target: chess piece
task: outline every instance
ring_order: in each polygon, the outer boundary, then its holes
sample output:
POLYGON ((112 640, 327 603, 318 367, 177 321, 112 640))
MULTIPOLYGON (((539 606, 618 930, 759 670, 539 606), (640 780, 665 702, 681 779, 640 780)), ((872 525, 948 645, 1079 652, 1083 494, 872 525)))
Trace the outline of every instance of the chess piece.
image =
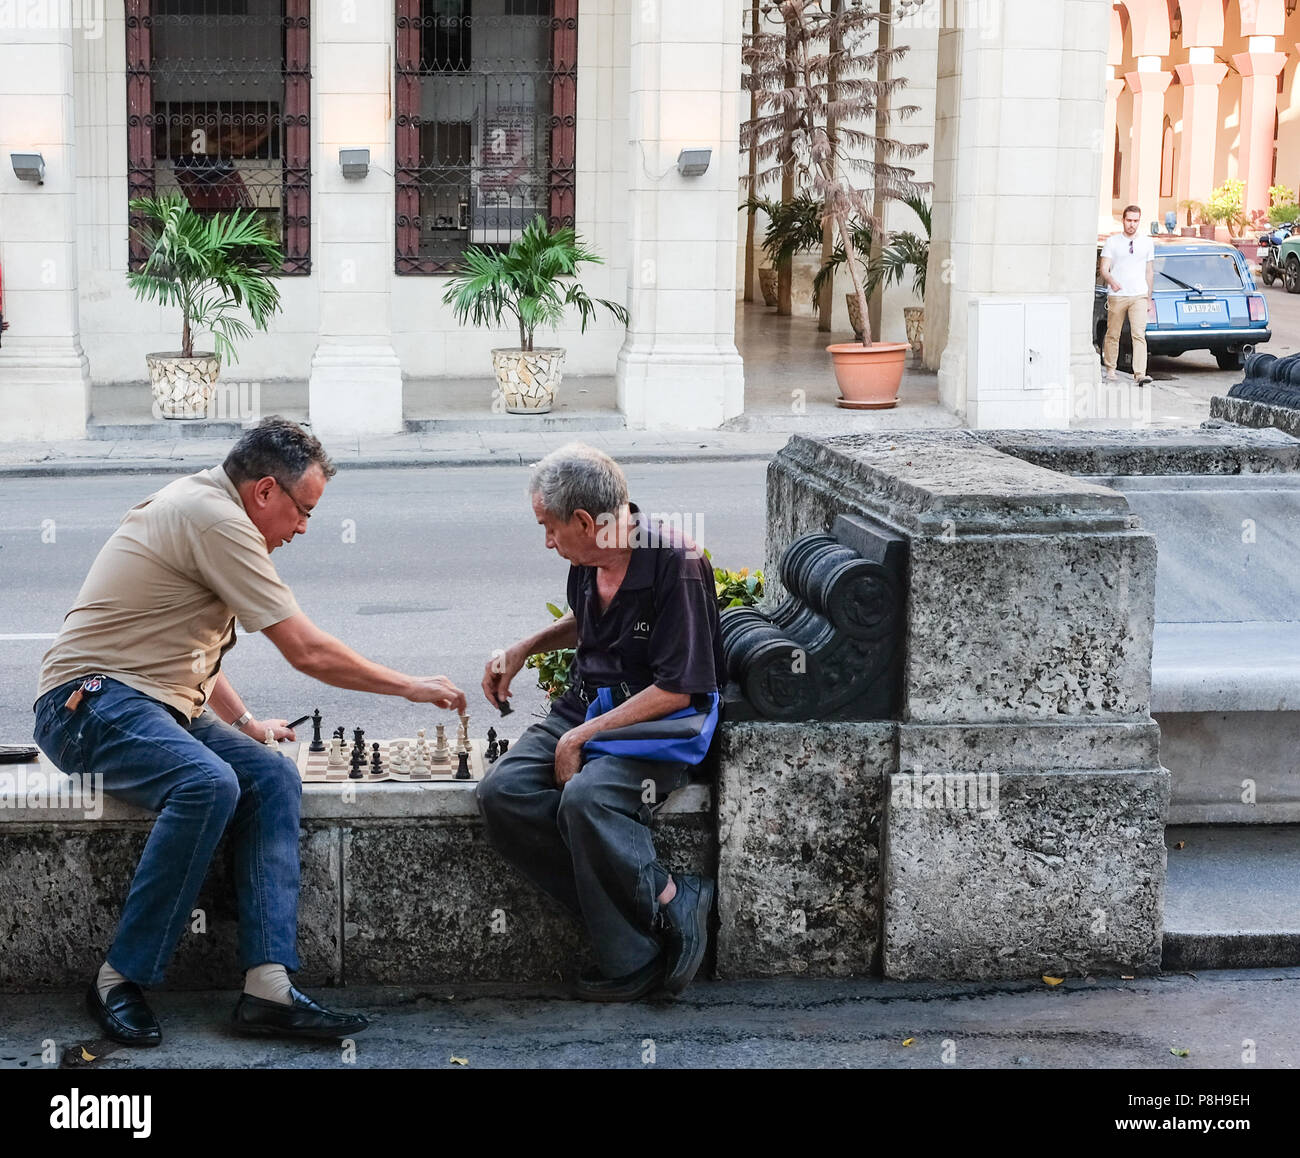
POLYGON ((454 778, 460 780, 470 779, 472 778, 468 762, 469 758, 469 754, 467 750, 461 750, 458 754, 458 766, 454 778))
POLYGON ((501 716, 504 717, 511 713, 513 709, 508 699, 502 698, 498 698, 496 702, 501 716))
POLYGON ((323 752, 327 749, 322 738, 322 717, 319 709, 315 709, 312 718, 313 738, 309 746, 309 751, 315 753, 323 752))
POLYGON ((489 727, 486 736, 487 740, 489 744, 493 743, 497 738, 497 733, 494 727, 489 727))
POLYGON ((277 746, 273 729, 268 727, 265 731, 264 745, 273 748, 277 746))
POLYGON ((439 723, 436 727, 436 743, 433 752, 433 762, 438 764, 449 763, 450 757, 445 731, 445 725, 439 723))
POLYGON ((342 744, 346 743, 346 734, 344 726, 339 725, 334 731, 333 735, 339 739, 342 744))
POLYGON ((370 770, 371 774, 375 776, 379 776, 384 774, 384 767, 382 762, 379 743, 375 742, 372 746, 372 754, 370 770))
POLYGON ((338 769, 344 767, 344 761, 342 753, 342 741, 337 735, 331 738, 327 766, 330 769, 338 769))
POLYGON ((487 759, 490 763, 495 762, 499 755, 499 748, 497 738, 494 731, 489 730, 489 738, 485 754, 487 759))
POLYGON ((353 735, 353 746, 362 753, 364 760, 365 749, 364 730, 360 728, 355 728, 353 735))
POLYGON ((362 779, 364 774, 364 756, 363 751, 360 747, 354 746, 351 751, 349 779, 362 779))
POLYGON ((506 752, 510 743, 508 739, 502 738, 499 743, 499 753, 503 756, 506 752))

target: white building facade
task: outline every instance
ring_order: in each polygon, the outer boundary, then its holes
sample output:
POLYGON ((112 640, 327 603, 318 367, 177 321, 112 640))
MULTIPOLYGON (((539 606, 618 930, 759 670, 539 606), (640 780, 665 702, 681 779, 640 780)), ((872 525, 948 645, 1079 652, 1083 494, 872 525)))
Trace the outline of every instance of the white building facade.
MULTIPOLYGON (((633 428, 714 428, 744 410, 744 367, 734 334, 744 216, 738 212, 739 125, 749 106, 741 87, 740 45, 749 0, 53 0, 0 5, 0 262, 7 329, 0 347, 0 440, 83 437, 93 383, 142 382, 146 352, 178 348, 176 313, 136 301, 125 280, 133 259, 128 202, 137 193, 177 188, 211 208, 250 205, 275 223, 289 255, 280 285, 284 312, 240 347, 239 378, 308 381, 311 421, 320 433, 400 431, 404 378, 489 377, 491 350, 514 336, 459 326, 443 300, 446 268, 465 244, 505 241, 535 212, 573 225, 605 260, 580 275, 590 294, 625 303, 632 319, 626 329, 603 317, 583 335, 571 325, 545 343, 567 347, 566 376, 615 375, 619 408, 633 428), (41 153, 44 184, 20 180, 7 161, 12 152, 41 153), (683 147, 713 150, 704 176, 681 176, 674 162, 683 147), (366 176, 343 176, 341 149, 369 149, 366 176)), ((1111 4, 1104 0, 926 0, 898 18, 897 41, 910 45, 907 100, 921 110, 897 135, 933 144, 916 172, 935 186, 935 226, 927 297, 926 358, 939 372, 943 404, 968 412, 971 302, 983 298, 1063 297, 1069 304, 1068 372, 1078 381, 1096 379, 1090 324, 1097 199, 1103 168, 1111 4)), ((901 337, 903 289, 885 302, 886 337, 901 337)), ((888 225, 911 229, 904 210, 891 209, 888 225)))

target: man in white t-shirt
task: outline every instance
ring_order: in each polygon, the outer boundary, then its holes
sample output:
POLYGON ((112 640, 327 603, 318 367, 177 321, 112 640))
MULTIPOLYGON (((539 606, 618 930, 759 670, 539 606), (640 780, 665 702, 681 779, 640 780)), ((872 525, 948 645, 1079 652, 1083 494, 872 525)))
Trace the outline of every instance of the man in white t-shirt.
POLYGON ((1138 233, 1143 214, 1139 206, 1129 204, 1123 212, 1123 231, 1109 237, 1102 247, 1100 265, 1101 280, 1108 286, 1108 319, 1103 351, 1103 360, 1108 380, 1115 380, 1120 336, 1126 317, 1129 323, 1132 343, 1132 372, 1137 385, 1145 385, 1153 381, 1147 374, 1147 345, 1145 335, 1154 277, 1154 243, 1151 237, 1138 233))

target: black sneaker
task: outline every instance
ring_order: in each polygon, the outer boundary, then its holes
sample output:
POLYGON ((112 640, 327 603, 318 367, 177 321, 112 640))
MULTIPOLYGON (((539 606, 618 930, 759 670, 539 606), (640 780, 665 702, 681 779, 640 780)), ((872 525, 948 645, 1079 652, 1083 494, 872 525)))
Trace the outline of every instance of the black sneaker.
POLYGON ((633 973, 617 978, 608 978, 596 968, 584 970, 574 985, 574 994, 581 999, 596 1002, 618 1002, 639 1000, 661 986, 664 970, 664 954, 660 953, 649 963, 633 973))
POLYGON ((707 944, 707 923, 713 901, 715 884, 712 879, 691 875, 674 877, 677 889, 673 899, 660 908, 657 919, 662 930, 667 961, 664 988, 670 994, 680 994, 693 979, 703 960, 707 944))

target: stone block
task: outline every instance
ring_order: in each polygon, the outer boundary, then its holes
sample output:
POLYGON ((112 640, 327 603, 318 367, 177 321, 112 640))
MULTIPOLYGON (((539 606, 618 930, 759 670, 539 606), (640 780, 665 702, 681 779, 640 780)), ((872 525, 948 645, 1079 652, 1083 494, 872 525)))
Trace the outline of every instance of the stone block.
MULTIPOLYGON (((346 984, 455 983, 469 981, 557 981, 563 970, 590 959, 584 931, 563 909, 517 873, 489 845, 478 819, 461 821, 359 821, 342 831, 344 854, 344 971, 346 984)), ((712 821, 709 813, 666 813, 654 823, 659 860, 671 871, 716 873, 712 821)))
MULTIPOLYGON (((150 830, 149 822, 116 822, 109 824, 5 824, 0 832, 0 991, 75 988, 84 985, 102 962, 114 934, 122 905, 150 830)), ((337 984, 341 971, 339 844, 337 831, 304 827, 300 835, 302 882, 299 912, 299 953, 302 970, 294 979, 303 985, 337 984)), ((236 952, 237 927, 231 846, 222 840, 196 906, 204 912, 206 933, 184 932, 165 983, 175 989, 237 988, 243 983, 236 952)))
POLYGON ((781 976, 839 977, 867 975, 875 970, 879 943, 879 881, 884 778, 895 766, 895 725, 891 723, 808 724, 752 722, 724 726, 718 787, 719 895, 718 973, 725 977, 781 976))
POLYGON ((917 778, 905 772, 892 776, 885 808, 888 832, 883 885, 883 967, 886 977, 898 979, 1001 979, 1105 973, 1151 972, 1159 969, 1165 866, 1164 829, 1170 778, 1162 768, 1123 771, 994 772, 992 798, 959 800, 917 791, 917 778))

